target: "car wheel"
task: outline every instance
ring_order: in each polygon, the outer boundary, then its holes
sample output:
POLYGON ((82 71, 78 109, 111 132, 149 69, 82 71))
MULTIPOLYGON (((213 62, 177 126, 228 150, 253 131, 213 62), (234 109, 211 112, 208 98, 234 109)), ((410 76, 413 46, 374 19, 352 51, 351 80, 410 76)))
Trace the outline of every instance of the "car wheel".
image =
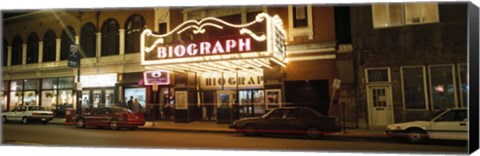
POLYGON ((7 121, 7 120, 6 116, 2 116, 2 123, 6 123, 7 121))
POLYGON ((305 133, 308 138, 314 139, 318 138, 322 135, 320 130, 316 127, 310 127, 306 129, 305 133))
POLYGON ((47 122, 49 121, 42 121, 42 125, 43 123, 44 125, 49 123, 47 122))
POLYGON ((80 128, 84 128, 86 125, 85 124, 85 120, 82 118, 80 118, 76 120, 76 127, 80 128))
POLYGON ((244 129, 244 132, 245 136, 253 136, 257 134, 256 132, 256 128, 255 125, 251 124, 246 124, 248 125, 245 125, 243 129, 244 129))
POLYGON ((416 144, 421 143, 427 140, 428 138, 428 136, 425 131, 421 130, 413 129, 412 130, 408 130, 406 134, 407 140, 408 142, 416 144))
POLYGON ((110 122, 110 128, 113 130, 117 130, 119 128, 118 125, 118 121, 114 120, 113 120, 111 121, 110 122))
POLYGON ((24 124, 28 124, 28 122, 29 122, 27 117, 23 117, 21 123, 24 124))

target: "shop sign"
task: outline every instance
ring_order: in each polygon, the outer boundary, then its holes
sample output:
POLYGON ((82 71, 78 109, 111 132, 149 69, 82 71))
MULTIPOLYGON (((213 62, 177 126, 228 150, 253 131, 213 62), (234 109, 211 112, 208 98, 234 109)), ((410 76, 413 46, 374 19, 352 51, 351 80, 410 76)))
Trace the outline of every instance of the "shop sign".
POLYGON ((224 75, 223 77, 219 76, 220 77, 201 77, 201 87, 205 89, 215 89, 222 88, 222 86, 225 88, 229 89, 233 89, 237 87, 237 82, 239 88, 263 88, 264 79, 263 76, 240 76, 236 77, 235 75, 231 75, 227 76, 224 75))
POLYGON ((147 85, 168 85, 170 84, 170 80, 169 71, 158 70, 156 71, 148 71, 144 72, 144 84, 147 85))
POLYGON ((74 68, 79 66, 80 62, 80 56, 78 54, 78 45, 72 44, 70 46, 70 53, 68 61, 68 66, 74 68))
POLYGON ((199 21, 195 20, 186 21, 171 31, 165 34, 154 34, 150 29, 145 29, 141 35, 141 59, 142 65, 176 64, 181 63, 193 63, 226 60, 243 59, 270 58, 280 62, 286 62, 285 47, 285 38, 286 34, 283 28, 282 20, 277 15, 272 17, 265 13, 259 13, 253 21, 243 24, 238 25, 229 23, 214 17, 205 18, 199 21))
POLYGON ((81 75, 80 78, 80 83, 83 89, 84 88, 105 87, 114 87, 117 82, 117 73, 109 73, 111 74, 106 74, 88 75, 81 75))

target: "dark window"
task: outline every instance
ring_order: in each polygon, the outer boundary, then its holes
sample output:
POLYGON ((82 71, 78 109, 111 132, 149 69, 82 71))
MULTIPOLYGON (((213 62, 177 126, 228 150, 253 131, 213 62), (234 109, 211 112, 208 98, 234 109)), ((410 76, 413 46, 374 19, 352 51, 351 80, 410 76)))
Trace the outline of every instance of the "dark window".
POLYGON ((95 57, 96 55, 96 37, 95 32, 96 34, 96 29, 95 25, 91 23, 87 23, 82 27, 80 41, 81 50, 81 54, 82 58, 85 57, 95 57))
POLYGON ((299 27, 304 27, 308 26, 308 21, 307 6, 305 5, 301 5, 297 6, 293 6, 293 26, 294 28, 299 27))
POLYGON ((3 66, 7 66, 8 60, 8 50, 7 46, 8 48, 8 43, 6 39, 4 39, 3 48, 3 66))
POLYGON ((163 22, 164 23, 159 23, 159 34, 163 34, 167 33, 167 23, 163 22))
POLYGON ((367 71, 368 81, 369 83, 374 82, 389 82, 389 74, 388 69, 368 69, 367 71))
POLYGON ((27 107, 25 106, 23 106, 18 110, 23 112, 27 110, 27 107))
POLYGON ((38 47, 39 38, 37 34, 35 33, 31 33, 28 38, 27 45, 27 56, 26 60, 27 64, 32 63, 38 63, 38 57, 39 45, 38 47))
POLYGON ((269 116, 270 119, 279 119, 283 118, 286 112, 287 112, 286 110, 278 109, 276 110, 274 110, 269 116))
POLYGON ((106 21, 105 21, 102 26, 102 47, 101 56, 105 56, 118 55, 119 53, 119 27, 118 22, 114 19, 110 19, 106 21))
POLYGON ((351 30, 350 23, 350 7, 348 6, 339 6, 334 8, 335 24, 335 32, 338 43, 343 44, 347 44, 352 43, 351 40, 351 33, 350 28, 351 30))
POLYGON ((43 40, 43 58, 42 62, 51 62, 56 60, 56 32, 50 29, 46 33, 43 40))
POLYGON ((75 32, 73 27, 69 26, 62 31, 61 40, 61 51, 60 60, 68 60, 68 58, 70 54, 70 46, 71 44, 75 44, 75 38, 74 40, 75 35, 75 32))
POLYGON ((286 117, 287 118, 293 119, 296 118, 303 118, 299 109, 293 109, 289 111, 286 117))
POLYGON ((140 52, 140 36, 144 28, 145 22, 144 18, 140 15, 137 14, 130 16, 126 24, 125 29, 126 27, 125 46, 125 53, 136 53, 140 52))
POLYGON ((436 120, 438 121, 454 121, 456 112, 454 111, 450 111, 446 113, 441 116, 441 117, 436 120))
POLYGON ((22 48, 23 40, 20 36, 16 35, 18 36, 14 37, 12 49, 11 65, 18 65, 22 64, 22 48))

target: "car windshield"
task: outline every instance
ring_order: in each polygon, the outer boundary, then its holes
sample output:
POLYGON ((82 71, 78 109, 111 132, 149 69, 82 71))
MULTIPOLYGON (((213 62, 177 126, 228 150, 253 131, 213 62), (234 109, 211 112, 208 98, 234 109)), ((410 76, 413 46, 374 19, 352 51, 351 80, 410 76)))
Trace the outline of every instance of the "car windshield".
POLYGON ((443 110, 439 110, 429 115, 425 118, 426 120, 427 121, 431 121, 432 120, 439 115, 446 111, 446 109, 441 109, 443 110))
POLYGON ((45 108, 40 106, 30 106, 29 109, 31 111, 37 111, 35 110, 45 111, 45 108))

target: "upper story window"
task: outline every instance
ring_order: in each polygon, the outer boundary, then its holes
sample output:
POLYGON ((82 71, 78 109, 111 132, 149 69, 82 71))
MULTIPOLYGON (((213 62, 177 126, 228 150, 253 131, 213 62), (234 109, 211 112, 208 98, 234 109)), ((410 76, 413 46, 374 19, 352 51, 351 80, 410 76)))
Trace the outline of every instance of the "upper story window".
POLYGON ((425 3, 391 3, 373 4, 372 8, 373 28, 382 28, 400 26, 407 25, 420 24, 440 22, 439 21, 438 4, 434 2, 429 2, 425 3))
POLYGON ((42 62, 48 62, 55 61, 56 59, 56 32, 51 29, 46 32, 46 33, 43 40, 43 58, 42 62))
POLYGON ((294 6, 292 7, 293 11, 292 10, 293 16, 293 27, 295 28, 302 27, 306 27, 308 26, 308 22, 307 15, 308 17, 307 10, 307 6, 305 5, 300 5, 298 6, 294 6))
POLYGON ((143 16, 137 14, 130 16, 126 24, 125 29, 126 27, 125 48, 125 53, 138 53, 140 50, 140 36, 144 28, 145 22, 143 16))
POLYGON ((82 28, 81 30, 80 45, 84 55, 81 56, 84 57, 95 57, 96 55, 96 37, 95 32, 96 34, 96 28, 94 24, 90 23, 86 23, 82 28))
POLYGON ((67 60, 70 54, 70 46, 71 44, 75 44, 75 38, 74 40, 75 32, 74 27, 68 26, 62 31, 61 40, 61 49, 60 60, 67 60))
POLYGON ((7 46, 8 48, 8 43, 6 39, 4 37, 3 48, 3 62, 2 64, 3 66, 7 66, 8 60, 8 50, 7 46))
POLYGON ((118 55, 119 53, 119 25, 117 21, 112 18, 107 20, 103 23, 101 31, 102 33, 102 47, 101 56, 105 56, 118 55))
POLYGON ((308 39, 313 39, 313 21, 312 6, 310 5, 289 5, 288 8, 289 30, 288 32, 289 40, 293 42, 294 37, 308 36, 308 39))
POLYGON ((23 40, 18 34, 16 37, 15 35, 12 46, 12 50, 11 65, 21 65, 22 63, 22 48, 23 40))
POLYGON ((38 57, 39 45, 38 47, 39 38, 37 34, 35 33, 31 33, 28 38, 27 49, 27 56, 26 60, 27 64, 32 63, 38 63, 38 57))

